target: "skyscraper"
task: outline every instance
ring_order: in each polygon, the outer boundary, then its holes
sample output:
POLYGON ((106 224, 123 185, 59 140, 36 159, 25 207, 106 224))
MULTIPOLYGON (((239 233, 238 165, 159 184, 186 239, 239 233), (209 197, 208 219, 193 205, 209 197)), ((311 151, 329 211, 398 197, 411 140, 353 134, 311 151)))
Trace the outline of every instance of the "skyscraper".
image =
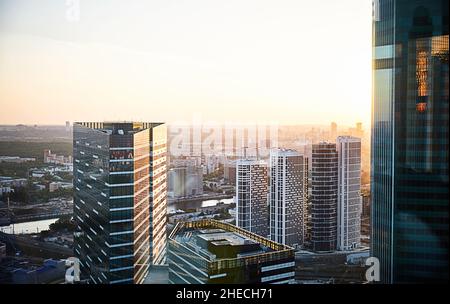
POLYGON ((74 160, 74 216, 77 226, 74 241, 74 251, 80 262, 81 276, 93 283, 141 283, 147 274, 150 265, 164 263, 166 246, 166 125, 161 123, 112 123, 80 122, 74 124, 73 138, 74 160))
POLYGON ((311 191, 311 242, 314 251, 332 251, 336 250, 337 240, 337 204, 338 182, 338 173, 337 169, 338 163, 338 157, 336 149, 336 144, 332 143, 323 142, 312 146, 311 191))
POLYGON ((267 164, 262 161, 254 160, 238 160, 236 164, 236 170, 237 174, 236 181, 236 222, 237 226, 246 230, 264 237, 268 237, 268 173, 267 164))
POLYGON ((340 136, 337 140, 338 164, 338 189, 337 212, 337 250, 351 250, 356 248, 360 245, 361 225, 362 199, 360 189, 361 191, 361 139, 347 136, 340 136))
POLYGON ((448 244, 449 240, 448 201, 448 143, 449 77, 448 0, 376 0, 374 4, 373 35, 373 88, 371 185, 372 209, 372 232, 371 243, 372 255, 380 260, 381 281, 385 283, 436 282, 448 281, 448 244))
POLYGON ((270 237, 273 241, 292 246, 303 246, 305 230, 305 217, 304 213, 306 201, 305 184, 307 181, 306 162, 306 158, 295 150, 283 149, 273 149, 270 153, 270 180, 269 209, 270 219, 269 226, 270 237))
POLYGON ((330 129, 330 140, 334 140, 337 136, 337 123, 335 122, 331 122, 330 129))

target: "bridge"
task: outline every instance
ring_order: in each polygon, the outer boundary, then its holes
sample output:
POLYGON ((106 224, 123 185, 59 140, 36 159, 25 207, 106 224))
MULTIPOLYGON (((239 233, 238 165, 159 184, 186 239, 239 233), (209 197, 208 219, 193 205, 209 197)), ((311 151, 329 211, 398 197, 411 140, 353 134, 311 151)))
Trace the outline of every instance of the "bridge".
POLYGON ((218 195, 202 196, 190 197, 186 198, 172 199, 168 198, 168 203, 169 205, 172 204, 190 202, 195 202, 207 200, 213 200, 228 199, 233 198, 234 195, 230 194, 216 194, 218 195))

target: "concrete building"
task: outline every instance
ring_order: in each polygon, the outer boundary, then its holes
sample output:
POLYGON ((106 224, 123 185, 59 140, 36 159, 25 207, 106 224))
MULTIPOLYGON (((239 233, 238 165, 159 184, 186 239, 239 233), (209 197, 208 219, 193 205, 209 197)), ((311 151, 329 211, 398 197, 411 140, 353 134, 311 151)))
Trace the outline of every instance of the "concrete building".
POLYGON ((236 164, 236 170, 237 174, 236 183, 236 222, 237 226, 246 230, 264 237, 268 237, 268 170, 267 165, 264 161, 250 160, 239 160, 236 164))
POLYGON ((44 158, 44 163, 56 164, 61 165, 69 164, 73 162, 72 156, 68 155, 70 156, 59 155, 52 153, 51 150, 47 149, 45 150, 44 151, 44 155, 43 160, 44 158))
POLYGON ((347 136, 340 136, 337 140, 338 164, 338 189, 337 212, 337 250, 351 250, 357 248, 361 242, 361 216, 362 208, 361 185, 361 139, 347 136))
POLYGON ((177 198, 194 196, 203 195, 203 168, 200 166, 186 166, 184 167, 179 167, 170 169, 168 173, 168 181, 169 197, 173 198, 177 198))
POLYGON ((164 264, 166 253, 166 215, 167 211, 166 160, 166 126, 162 123, 130 122, 119 123, 111 122, 100 123, 94 122, 74 123, 73 130, 74 164, 74 217, 77 227, 74 240, 75 255, 79 258, 82 279, 87 279, 92 283, 112 284, 125 283, 142 283, 147 274, 150 264, 164 264))
POLYGON ((16 156, 0 156, 0 163, 4 162, 5 163, 18 163, 33 162, 37 160, 34 158, 24 158, 16 156))
POLYGON ((59 188, 59 183, 57 182, 53 182, 49 183, 49 192, 54 192, 58 190, 59 188))
POLYGON ((273 149, 270 153, 270 162, 269 213, 270 217, 269 224, 270 239, 277 242, 291 246, 303 246, 305 235, 305 214, 304 214, 307 195, 305 185, 307 181, 307 159, 296 151, 287 149, 273 149))
POLYGON ((311 194, 311 237, 312 249, 315 251, 332 251, 336 250, 337 242, 337 205, 338 183, 338 157, 335 143, 322 142, 318 144, 314 144, 312 148, 311 194))
POLYGON ((235 185, 236 183, 236 161, 234 160, 226 160, 224 163, 224 177, 225 181, 232 185, 235 185))
POLYGON ((174 284, 285 284, 293 283, 295 274, 294 269, 295 265, 293 248, 272 241, 230 224, 211 220, 201 220, 199 221, 178 223, 169 236, 169 250, 168 254, 169 276, 169 283, 174 284))

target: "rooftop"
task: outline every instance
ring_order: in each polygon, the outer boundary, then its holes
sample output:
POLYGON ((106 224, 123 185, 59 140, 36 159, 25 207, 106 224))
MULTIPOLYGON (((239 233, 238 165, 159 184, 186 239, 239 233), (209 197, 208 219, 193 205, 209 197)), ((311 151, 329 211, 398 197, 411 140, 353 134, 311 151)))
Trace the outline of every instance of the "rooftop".
POLYGON ((170 235, 170 240, 174 241, 197 253, 201 257, 210 262, 216 262, 236 260, 241 260, 244 264, 244 260, 248 257, 259 256, 261 260, 271 260, 274 254, 278 257, 285 255, 286 257, 293 256, 293 248, 280 244, 267 239, 230 224, 212 220, 200 220, 192 222, 179 222, 170 235))
POLYGON ((74 125, 80 125, 89 128, 94 129, 105 132, 119 135, 130 134, 159 126, 165 123, 160 122, 134 122, 128 121, 118 122, 108 121, 106 122, 75 122, 74 125))
POLYGON ((237 233, 227 231, 220 229, 203 229, 201 230, 188 230, 176 236, 176 241, 183 244, 199 253, 210 261, 240 257, 269 252, 273 250, 260 244, 248 238, 237 233))
POLYGON ((152 265, 149 270, 149 272, 147 276, 144 280, 143 284, 168 284, 169 282, 168 266, 166 265, 152 265))

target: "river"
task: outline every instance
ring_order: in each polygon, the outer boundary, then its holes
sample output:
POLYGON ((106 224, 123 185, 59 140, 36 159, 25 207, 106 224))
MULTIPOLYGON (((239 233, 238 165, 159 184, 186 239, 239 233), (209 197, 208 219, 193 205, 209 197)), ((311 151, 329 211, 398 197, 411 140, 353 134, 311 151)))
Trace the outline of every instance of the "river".
POLYGON ((12 224, 8 226, 0 226, 0 231, 5 233, 12 234, 13 232, 16 234, 23 234, 38 233, 41 231, 45 230, 49 230, 49 228, 50 224, 54 223, 59 219, 57 218, 53 219, 51 219, 34 221, 14 224, 12 224))
MULTIPOLYGON (((45 230, 49 230, 50 224, 54 223, 59 219, 57 218, 51 219, 34 221, 12 224, 8 226, 0 226, 0 231, 5 233, 12 234, 13 232, 16 234, 25 234, 38 233, 45 230)), ((214 206, 220 203, 226 204, 230 204, 234 202, 233 198, 228 199, 214 200, 203 200, 188 202, 180 202, 167 205, 168 212, 172 212, 182 208, 184 210, 189 209, 195 209, 201 207, 209 207, 214 206)))
POLYGON ((195 209, 201 207, 209 207, 217 205, 219 203, 230 204, 234 202, 233 198, 229 198, 231 199, 211 200, 204 200, 188 202, 179 202, 167 205, 168 212, 175 211, 179 209, 184 209, 182 210, 191 209, 195 209))

